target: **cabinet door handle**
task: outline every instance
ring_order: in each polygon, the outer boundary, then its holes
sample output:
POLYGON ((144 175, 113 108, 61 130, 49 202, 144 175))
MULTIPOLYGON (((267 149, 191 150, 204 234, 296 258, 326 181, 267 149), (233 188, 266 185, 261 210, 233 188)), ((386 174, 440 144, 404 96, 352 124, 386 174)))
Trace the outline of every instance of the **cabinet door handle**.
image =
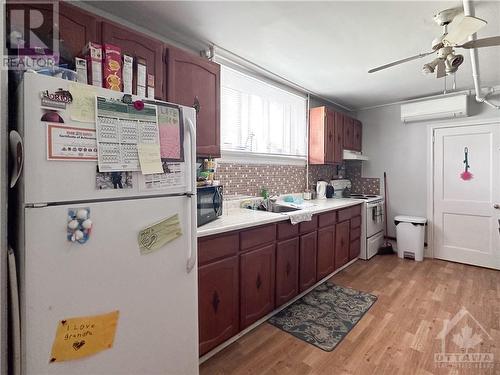
POLYGON ((194 110, 195 108, 196 114, 200 114, 199 113, 201 109, 201 107, 198 96, 195 96, 193 106, 194 110))
POLYGON ((256 285, 257 289, 261 289, 260 288, 262 284, 261 278, 259 273, 257 276, 256 285))
POLYGON ((493 205, 494 210, 495 209, 500 209, 500 204, 496 203, 493 205))
POLYGON ((218 308, 220 301, 217 291, 214 291, 212 299, 212 306, 213 308, 215 313, 217 313, 218 309, 218 308))
POLYGON ((289 276, 291 269, 290 263, 288 262, 287 261, 286 270, 286 275, 289 276))
POLYGON ((333 136, 334 135, 330 132, 329 131, 328 138, 331 143, 333 136))

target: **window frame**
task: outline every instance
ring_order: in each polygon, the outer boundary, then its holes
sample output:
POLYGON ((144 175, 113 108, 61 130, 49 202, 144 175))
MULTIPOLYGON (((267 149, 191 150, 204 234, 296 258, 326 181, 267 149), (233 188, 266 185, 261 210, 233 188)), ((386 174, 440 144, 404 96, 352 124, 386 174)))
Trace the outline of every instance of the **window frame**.
MULTIPOLYGON (((269 86, 270 90, 281 91, 287 94, 295 96, 300 100, 304 100, 304 106, 303 110, 304 116, 305 140, 304 151, 305 155, 281 154, 276 153, 229 149, 224 149, 223 136, 223 128, 221 123, 221 157, 218 162, 225 163, 267 164, 307 165, 308 155, 308 111, 307 96, 302 93, 299 94, 292 89, 288 90, 281 85, 269 81, 265 79, 259 78, 228 65, 221 64, 221 76, 224 74, 222 70, 226 69, 240 75, 245 79, 254 80, 261 84, 269 86)), ((296 111, 298 107, 292 105, 292 101, 288 102, 284 101, 280 102, 283 106, 284 117, 290 119, 284 126, 293 126, 293 121, 297 121, 301 117, 292 115, 293 111, 296 111), (286 111, 286 106, 290 107, 286 111)), ((299 131, 299 127, 295 125, 295 130, 283 133, 283 138, 290 142, 294 139, 301 139, 294 135, 299 131)), ((263 107, 269 107, 272 103, 267 96, 258 96, 264 100, 263 107)), ((263 111, 264 116, 270 117, 270 110, 263 111)), ((226 86, 227 89, 238 91, 235 87, 226 86)), ((221 78, 221 95, 222 97, 223 83, 221 78)), ((269 126, 265 129, 268 134, 269 138, 269 126)), ((248 91, 242 94, 246 95, 252 94, 248 91)), ((221 99, 221 107, 223 101, 221 99)))

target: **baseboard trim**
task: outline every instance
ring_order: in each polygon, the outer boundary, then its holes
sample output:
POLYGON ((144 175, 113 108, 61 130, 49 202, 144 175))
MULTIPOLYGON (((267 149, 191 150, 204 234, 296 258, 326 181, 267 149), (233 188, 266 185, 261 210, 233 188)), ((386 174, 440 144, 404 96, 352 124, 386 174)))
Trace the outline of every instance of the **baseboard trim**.
POLYGON ((312 286, 295 297, 286 303, 265 316, 254 323, 226 341, 199 358, 199 363, 200 365, 204 362, 212 357, 236 341, 240 338, 248 333, 260 325, 265 322, 271 317, 301 298, 315 288, 329 279, 334 275, 348 267, 358 260, 360 258, 355 258, 346 264, 325 277, 312 286))

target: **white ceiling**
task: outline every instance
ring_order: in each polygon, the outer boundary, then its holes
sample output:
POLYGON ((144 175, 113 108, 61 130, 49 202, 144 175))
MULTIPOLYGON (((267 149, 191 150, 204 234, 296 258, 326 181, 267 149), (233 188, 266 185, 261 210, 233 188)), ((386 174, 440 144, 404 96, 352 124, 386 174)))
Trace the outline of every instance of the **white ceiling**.
MULTIPOLYGON (((90 3, 95 6, 167 37, 178 35, 214 43, 312 91, 353 108, 361 108, 440 92, 443 88, 443 80, 421 74, 421 68, 424 63, 432 60, 432 56, 372 74, 367 73, 368 69, 392 61, 430 50, 430 45, 433 38, 440 35, 442 29, 431 20, 433 15, 441 10, 461 5, 461 1, 339 1, 321 2, 297 1, 227 2, 127 1, 115 2, 100 1, 90 3)), ((479 50, 481 76, 483 84, 488 86, 500 84, 500 47, 491 47, 479 50)), ((476 3, 476 16, 488 20, 488 25, 478 33, 478 37, 500 35, 500 1, 480 1, 476 3)), ((466 60, 457 73, 457 88, 473 88, 469 52, 463 50, 466 60)))

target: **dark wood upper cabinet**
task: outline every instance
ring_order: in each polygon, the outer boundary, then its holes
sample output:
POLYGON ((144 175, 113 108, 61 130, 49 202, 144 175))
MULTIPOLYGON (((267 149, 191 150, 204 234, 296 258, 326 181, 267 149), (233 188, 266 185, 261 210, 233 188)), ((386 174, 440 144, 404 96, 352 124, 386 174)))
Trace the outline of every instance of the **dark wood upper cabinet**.
POLYGON ((353 150, 361 152, 362 150, 362 125, 361 121, 355 119, 353 123, 353 143, 352 148, 353 150))
POLYGON ((313 231, 313 232, 300 236, 299 270, 299 291, 301 292, 305 290, 314 285, 316 281, 317 253, 317 231, 313 231))
POLYGON ((333 164, 335 155, 334 122, 334 113, 326 107, 318 107, 310 109, 309 116, 310 116, 309 125, 309 164, 333 164))
POLYGON ((350 241, 350 221, 346 220, 336 225, 335 238, 335 269, 337 269, 344 265, 349 261, 350 241))
POLYGON ((335 270, 334 256, 335 252, 335 226, 329 226, 327 227, 318 229, 317 250, 317 273, 316 280, 318 281, 331 273, 335 270))
MULTIPOLYGON (((7 16, 15 25, 16 20, 10 18, 12 12, 16 10, 27 12, 35 12, 33 18, 37 12, 42 15, 43 19, 42 25, 33 31, 37 38, 47 46, 50 50, 57 48, 60 55, 60 64, 66 64, 69 68, 74 69, 74 58, 80 56, 83 49, 89 41, 93 42, 100 43, 100 34, 98 17, 79 8, 71 5, 66 2, 58 2, 58 18, 54 19, 54 10, 53 6, 46 3, 19 3, 14 2, 6 4, 7 16), (54 28, 57 28, 59 41, 58 46, 52 46, 52 41, 55 36, 55 32, 54 28)), ((18 28, 23 29, 18 24, 18 28)))
POLYGON ((354 144, 354 120, 348 116, 344 116, 343 127, 343 147, 344 149, 353 150, 354 144))
POLYGON ((199 347, 200 355, 203 355, 218 345, 239 332, 239 284, 238 272, 239 266, 238 257, 234 256, 198 268, 198 291, 199 347))
POLYGON ((220 157, 220 65, 197 56, 183 51, 176 48, 169 48, 168 53, 168 72, 167 93, 169 101, 196 108, 197 116, 197 122, 196 126, 197 138, 197 156, 220 157))
POLYGON ((344 115, 339 112, 335 112, 334 119, 334 162, 339 164, 343 162, 343 127, 344 115))
MULTIPOLYGON (((155 98, 161 100, 166 100, 165 81, 166 72, 164 55, 166 47, 162 42, 143 34, 127 28, 123 28, 109 21, 102 21, 102 43, 109 43, 120 47, 122 54, 127 54, 134 57, 134 64, 139 59, 145 60, 146 65, 147 74, 153 74, 155 78, 155 98)), ((136 94, 136 75, 134 72, 133 81, 133 94, 136 94)))
POLYGON ((240 255, 240 293, 241 297, 240 302, 240 328, 244 329, 273 310, 275 305, 275 243, 240 255))
POLYGON ((277 243, 276 252, 276 307, 280 306, 287 302, 298 294, 299 286, 298 287, 299 259, 299 239, 298 237, 277 243))

